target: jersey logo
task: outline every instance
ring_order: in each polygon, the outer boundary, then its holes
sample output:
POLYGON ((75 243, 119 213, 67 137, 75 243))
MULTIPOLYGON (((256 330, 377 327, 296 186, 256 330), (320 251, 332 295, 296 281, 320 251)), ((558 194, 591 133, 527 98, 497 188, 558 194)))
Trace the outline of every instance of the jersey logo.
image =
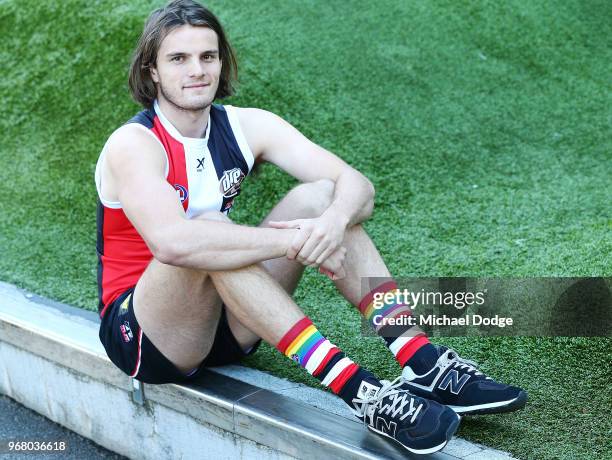
POLYGON ((174 188, 176 189, 178 195, 181 202, 182 204, 188 197, 188 192, 187 188, 179 184, 174 184, 174 188))
POLYGON ((240 190, 240 185, 243 180, 245 176, 240 168, 233 168, 233 169, 224 171, 224 172, 220 180, 220 192, 223 194, 224 198, 230 198, 235 196, 239 194, 240 190))
POLYGON ((204 167, 204 162, 206 157, 202 157, 201 159, 196 159, 198 163, 196 169, 199 172, 203 171, 204 167))

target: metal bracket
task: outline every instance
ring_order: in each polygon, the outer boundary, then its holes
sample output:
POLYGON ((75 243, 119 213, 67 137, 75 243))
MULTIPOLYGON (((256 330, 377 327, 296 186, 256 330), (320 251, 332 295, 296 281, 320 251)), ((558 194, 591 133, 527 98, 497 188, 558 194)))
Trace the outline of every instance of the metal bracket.
POLYGON ((144 388, 144 384, 138 380, 130 377, 131 386, 132 390, 131 389, 131 394, 133 402, 140 405, 144 405, 145 399, 144 388))

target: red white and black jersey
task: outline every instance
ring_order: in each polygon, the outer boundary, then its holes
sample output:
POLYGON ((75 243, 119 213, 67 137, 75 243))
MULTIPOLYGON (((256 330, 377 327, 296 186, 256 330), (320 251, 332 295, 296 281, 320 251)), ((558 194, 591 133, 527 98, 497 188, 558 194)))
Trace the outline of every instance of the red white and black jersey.
MULTIPOLYGON (((142 111, 127 122, 135 124, 148 132, 158 140, 166 153, 166 180, 175 188, 188 219, 207 211, 218 211, 228 214, 232 207, 234 199, 240 192, 240 185, 253 166, 254 158, 240 127, 236 112, 233 106, 212 105, 204 138, 190 138, 182 136, 163 114, 156 100, 152 109, 142 111)), ((95 179, 99 198, 97 218, 98 288, 100 317, 104 315, 107 306, 126 290, 134 286, 152 259, 152 254, 143 239, 126 216, 120 203, 107 200, 101 195, 101 166, 106 150, 106 145, 102 151, 96 166, 95 179)))

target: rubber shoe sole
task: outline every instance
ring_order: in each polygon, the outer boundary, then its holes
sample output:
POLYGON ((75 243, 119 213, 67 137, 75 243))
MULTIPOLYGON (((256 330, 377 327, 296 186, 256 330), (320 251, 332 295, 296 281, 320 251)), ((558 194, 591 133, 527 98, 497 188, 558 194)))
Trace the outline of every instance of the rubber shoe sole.
POLYGON ((524 407, 528 398, 526 391, 521 391, 517 397, 511 400, 470 406, 455 406, 449 405, 448 407, 455 411, 457 414, 464 415, 476 415, 491 414, 512 412, 524 408, 524 407))

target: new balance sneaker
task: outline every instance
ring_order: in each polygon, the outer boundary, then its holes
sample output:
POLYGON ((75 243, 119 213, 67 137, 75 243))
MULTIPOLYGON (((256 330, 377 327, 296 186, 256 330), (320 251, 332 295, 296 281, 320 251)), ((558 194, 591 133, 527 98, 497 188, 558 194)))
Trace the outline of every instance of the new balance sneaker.
POLYGON ((357 395, 353 400, 355 408, 354 412, 367 426, 370 430, 396 441, 409 451, 416 454, 428 454, 442 450, 457 430, 461 418, 453 411, 445 406, 416 396, 407 391, 400 388, 402 384, 401 376, 391 382, 384 380, 380 382, 384 385, 379 387, 363 382, 357 395))
POLYGON ((409 366, 405 366, 401 376, 403 383, 401 387, 408 390, 418 396, 436 401, 449 407, 457 413, 463 415, 500 413, 514 411, 524 407, 527 400, 527 393, 522 389, 497 382, 478 370, 476 363, 459 357, 454 350, 442 346, 438 347, 439 357, 436 364, 428 373, 421 375, 415 374, 409 366))

